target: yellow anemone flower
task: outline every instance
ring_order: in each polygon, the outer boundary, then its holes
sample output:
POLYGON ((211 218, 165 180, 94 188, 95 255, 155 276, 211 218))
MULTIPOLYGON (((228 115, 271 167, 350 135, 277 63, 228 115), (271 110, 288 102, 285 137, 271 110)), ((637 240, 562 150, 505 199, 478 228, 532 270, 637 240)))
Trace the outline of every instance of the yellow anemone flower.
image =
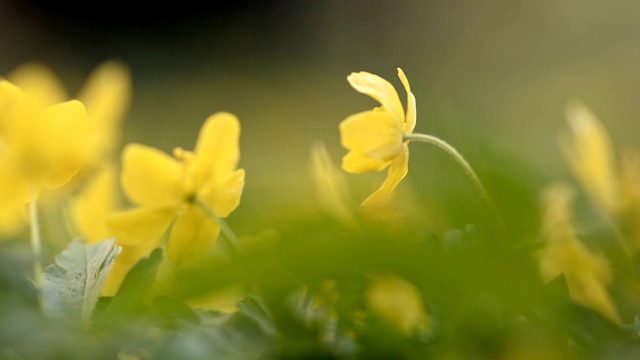
POLYGON ((547 187, 543 194, 544 213, 542 227, 542 233, 546 241, 545 245, 539 253, 539 268, 541 276, 545 282, 549 282, 558 276, 564 274, 568 287, 570 297, 576 302, 586 307, 593 309, 615 323, 620 323, 620 318, 615 305, 607 289, 612 281, 611 269, 606 257, 591 250, 576 237, 572 217, 573 213, 572 208, 575 196, 574 188, 564 183, 556 183, 547 187))
POLYGON ((376 75, 366 72, 352 73, 347 79, 352 87, 357 91, 371 97, 383 106, 349 116, 340 125, 341 141, 342 145, 349 150, 342 162, 342 167, 345 171, 358 174, 382 170, 388 168, 387 178, 380 187, 361 204, 364 206, 373 204, 389 196, 408 172, 408 146, 403 136, 413 133, 416 123, 416 103, 415 98, 411 91, 408 80, 402 70, 398 68, 398 75, 407 93, 407 110, 405 114, 402 104, 394 87, 386 80, 376 75))
MULTIPOLYGON (((131 96, 131 76, 126 66, 118 61, 108 61, 96 68, 90 75, 81 88, 76 97, 80 101, 86 106, 87 118, 92 130, 89 135, 93 144, 95 167, 99 167, 101 161, 104 156, 110 155, 118 144, 121 121, 128 108, 131 96)), ((70 99, 61 81, 48 67, 38 63, 26 63, 15 70, 7 76, 8 80, 19 87, 36 102, 45 107, 70 99)))
POLYGON ((194 152, 186 151, 180 148, 174 150, 175 159, 156 149, 138 144, 131 144, 124 148, 121 181, 124 192, 139 207, 126 212, 114 214, 106 222, 120 245, 132 246, 152 243, 149 250, 158 245, 159 240, 172 224, 167 250, 169 258, 176 264, 199 259, 210 250, 221 230, 215 221, 201 207, 206 206, 216 218, 225 218, 239 205, 245 174, 243 169, 236 169, 239 158, 239 144, 240 126, 236 117, 228 113, 217 113, 208 118, 202 128, 194 152))
POLYGON ((57 188, 68 182, 80 169, 88 164, 93 147, 88 137, 89 131, 84 104, 75 100, 45 106, 8 81, 0 81, 0 198, 4 199, 0 212, 0 232, 12 233, 21 227, 20 214, 24 212, 23 206, 44 188, 57 188))

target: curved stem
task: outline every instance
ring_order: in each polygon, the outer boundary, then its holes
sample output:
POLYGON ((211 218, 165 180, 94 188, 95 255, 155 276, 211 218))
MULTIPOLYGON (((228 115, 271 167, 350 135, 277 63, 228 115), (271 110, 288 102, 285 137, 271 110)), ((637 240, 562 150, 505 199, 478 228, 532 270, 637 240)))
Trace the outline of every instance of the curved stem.
POLYGON ((34 257, 34 264, 33 268, 34 272, 34 282, 37 288, 40 288, 42 276, 42 250, 39 219, 37 205, 37 193, 34 185, 32 189, 31 200, 29 203, 30 231, 30 237, 32 250, 34 257))
POLYGON ((222 233, 227 240, 227 244, 234 253, 238 253, 240 248, 238 238, 234 232, 225 221, 217 216, 210 207, 198 199, 195 199, 194 203, 210 218, 221 228, 222 233))
POLYGON ((415 133, 411 134, 404 134, 403 139, 405 141, 419 141, 431 144, 441 149, 454 158, 458 164, 462 167, 466 174, 471 180, 483 199, 493 210, 497 215, 497 211, 487 192, 479 178, 473 169, 463 156, 451 145, 440 138, 430 135, 415 133))

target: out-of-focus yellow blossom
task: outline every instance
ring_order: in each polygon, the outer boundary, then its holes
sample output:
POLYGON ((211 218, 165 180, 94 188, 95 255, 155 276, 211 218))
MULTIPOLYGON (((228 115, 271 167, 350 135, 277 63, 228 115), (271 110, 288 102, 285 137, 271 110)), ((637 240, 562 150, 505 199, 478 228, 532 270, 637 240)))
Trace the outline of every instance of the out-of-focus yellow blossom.
MULTIPOLYGON (((120 132, 120 125, 131 99, 131 76, 125 65, 116 61, 110 61, 104 63, 93 71, 77 95, 77 99, 86 106, 87 118, 91 130, 87 135, 93 145, 91 156, 94 162, 91 167, 98 167, 105 156, 109 157, 118 144, 120 132)), ((7 78, 19 87, 36 102, 45 107, 70 98, 62 83, 50 69, 40 63, 27 63, 9 74, 7 78)))
POLYGON ((127 196, 140 207, 129 211, 113 215, 106 222, 120 245, 130 246, 152 242, 156 247, 160 238, 172 224, 167 250, 168 255, 175 264, 196 260, 207 254, 220 232, 220 228, 200 207, 203 203, 217 218, 226 218, 239 204, 244 184, 244 169, 236 169, 239 158, 239 144, 240 126, 236 117, 228 113, 217 113, 208 118, 202 128, 194 152, 186 151, 180 148, 175 149, 173 158, 158 150, 138 144, 128 144, 123 153, 122 186, 127 196))
POLYGON ((0 171, 0 196, 3 200, 1 212, 0 231, 9 232, 14 231, 21 226, 15 222, 20 219, 24 204, 44 188, 57 188, 68 182, 81 168, 89 163, 94 147, 89 138, 90 131, 86 117, 85 107, 81 102, 74 100, 47 106, 30 96, 9 81, 0 81, 0 171))
MULTIPOLYGON (((70 210, 72 219, 81 236, 89 243, 95 243, 113 237, 110 231, 108 230, 105 222, 108 216, 117 211, 120 207, 116 169, 114 165, 106 162, 101 169, 89 180, 76 197, 71 200, 70 210)), ((119 256, 116 261, 121 258, 119 256)))
POLYGON ((316 186, 319 201, 326 211, 335 217, 344 224, 352 226, 356 223, 350 206, 351 202, 344 177, 332 161, 326 147, 323 143, 314 143, 311 149, 311 174, 316 186))
MULTIPOLYGON (((311 149, 311 159, 310 164, 311 176, 314 183, 320 204, 328 214, 334 217, 344 225, 352 227, 357 226, 357 219, 362 218, 367 221, 375 223, 399 225, 407 221, 405 213, 400 213, 393 206, 389 198, 382 199, 365 207, 358 207, 351 197, 343 174, 331 159, 324 143, 315 143, 311 149)), ((419 217, 422 212, 422 208, 409 202, 404 205, 413 207, 410 213, 419 217)))
POLYGON ((595 253, 584 245, 576 236, 572 216, 572 207, 575 196, 575 190, 567 184, 557 183, 549 186, 543 193, 543 212, 542 235, 547 242, 539 254, 539 263, 540 273, 544 281, 548 282, 561 274, 565 276, 571 298, 576 302, 598 312, 613 322, 620 323, 619 315, 607 288, 612 281, 609 263, 605 257, 595 253))
POLYGON ((561 142, 563 152, 572 170, 590 198, 605 215, 611 216, 616 214, 619 209, 619 197, 614 152, 612 142, 606 130, 592 111, 580 103, 572 103, 567 106, 566 115, 572 135, 561 142))
POLYGON ((371 97, 380 103, 381 107, 351 115, 340 123, 341 142, 343 146, 349 150, 342 162, 342 167, 345 171, 358 174, 382 170, 388 168, 387 178, 381 186, 361 204, 364 206, 373 204, 389 196, 408 172, 408 147, 402 136, 413 133, 416 123, 416 105, 415 98, 411 91, 408 80, 402 70, 398 68, 398 75, 404 86, 407 93, 407 109, 406 114, 395 89, 388 81, 376 75, 366 72, 353 73, 347 78, 352 87, 357 91, 371 97))
POLYGON ((406 335, 410 335, 417 331, 426 331, 430 329, 431 325, 431 320, 425 311, 422 297, 419 290, 413 284, 399 277, 390 275, 386 275, 375 280, 366 291, 365 296, 366 306, 377 316, 406 335))
POLYGON ((578 103, 573 103, 567 107, 567 117, 573 135, 561 142, 562 148, 572 170, 587 194, 598 209, 607 219, 614 220, 611 224, 619 225, 622 231, 625 249, 635 253, 640 249, 640 228, 637 224, 640 212, 640 156, 634 149, 627 149, 623 154, 617 167, 617 163, 611 139, 605 128, 591 111, 583 105, 578 103))

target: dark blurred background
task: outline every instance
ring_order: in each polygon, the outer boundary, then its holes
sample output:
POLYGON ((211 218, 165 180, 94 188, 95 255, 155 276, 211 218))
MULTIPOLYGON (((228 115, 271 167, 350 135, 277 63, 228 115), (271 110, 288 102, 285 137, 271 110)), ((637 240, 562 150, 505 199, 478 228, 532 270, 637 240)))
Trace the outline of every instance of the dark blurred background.
MULTIPOLYGON (((237 114, 242 122, 242 166, 248 170, 244 204, 246 216, 299 203, 300 197, 309 195, 307 164, 310 143, 317 138, 327 143, 337 163, 344 152, 339 146, 338 123, 348 115, 375 106, 373 101, 351 90, 345 79, 350 72, 364 70, 383 76, 400 88, 395 69, 400 66, 409 78, 418 102, 418 131, 438 135, 458 147, 481 172, 494 165, 489 148, 547 172, 549 178, 568 174, 557 146, 558 133, 565 131, 563 108, 570 99, 581 99, 601 117, 619 147, 637 144, 640 85, 640 3, 628 0, 537 0, 437 0, 429 1, 333 0, 233 1, 204 5, 190 0, 150 6, 136 1, 52 2, 41 0, 0 0, 0 74, 5 74, 26 61, 40 61, 51 67, 74 92, 93 67, 108 59, 119 58, 132 67, 135 97, 125 129, 125 142, 136 141, 168 150, 175 146, 192 147, 202 121, 213 112, 224 110, 237 114)), ((399 189, 420 188, 427 198, 434 196, 456 176, 464 183, 464 175, 439 170, 451 161, 434 150, 413 144, 410 178, 399 189)), ((356 186, 355 197, 362 200, 381 180, 381 175, 371 175, 368 185, 356 186)), ((362 178, 349 176, 356 183, 362 178)))

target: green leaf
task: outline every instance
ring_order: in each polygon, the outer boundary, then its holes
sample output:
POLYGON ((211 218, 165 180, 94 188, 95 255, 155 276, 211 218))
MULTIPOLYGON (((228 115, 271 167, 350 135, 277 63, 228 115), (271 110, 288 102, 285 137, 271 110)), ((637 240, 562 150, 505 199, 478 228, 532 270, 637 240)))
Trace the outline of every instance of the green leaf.
POLYGON ((116 245, 115 240, 111 239, 94 244, 84 244, 78 240, 73 241, 61 254, 56 257, 56 264, 50 265, 45 269, 43 276, 42 292, 43 310, 47 316, 56 319, 86 323, 91 315, 94 309, 105 281, 113 266, 115 260, 122 248, 116 245))
MULTIPOLYGON (((146 297, 149 291, 154 283, 158 269, 163 259, 163 254, 162 249, 158 248, 153 251, 149 256, 141 259, 129 270, 118 291, 113 297, 105 297, 101 298, 92 320, 92 331, 104 332, 115 331, 114 328, 123 333, 127 332, 126 328, 135 324, 141 324, 150 321, 154 322, 154 318, 155 314, 152 313, 146 297)), ((158 321, 163 320, 158 317, 158 321)))
POLYGON ((162 249, 158 248, 151 253, 148 258, 141 259, 128 273, 122 283, 118 292, 111 301, 108 307, 108 311, 119 313, 125 312, 129 310, 135 310, 137 306, 141 303, 144 297, 153 284, 159 267, 163 259, 163 254, 162 249))

